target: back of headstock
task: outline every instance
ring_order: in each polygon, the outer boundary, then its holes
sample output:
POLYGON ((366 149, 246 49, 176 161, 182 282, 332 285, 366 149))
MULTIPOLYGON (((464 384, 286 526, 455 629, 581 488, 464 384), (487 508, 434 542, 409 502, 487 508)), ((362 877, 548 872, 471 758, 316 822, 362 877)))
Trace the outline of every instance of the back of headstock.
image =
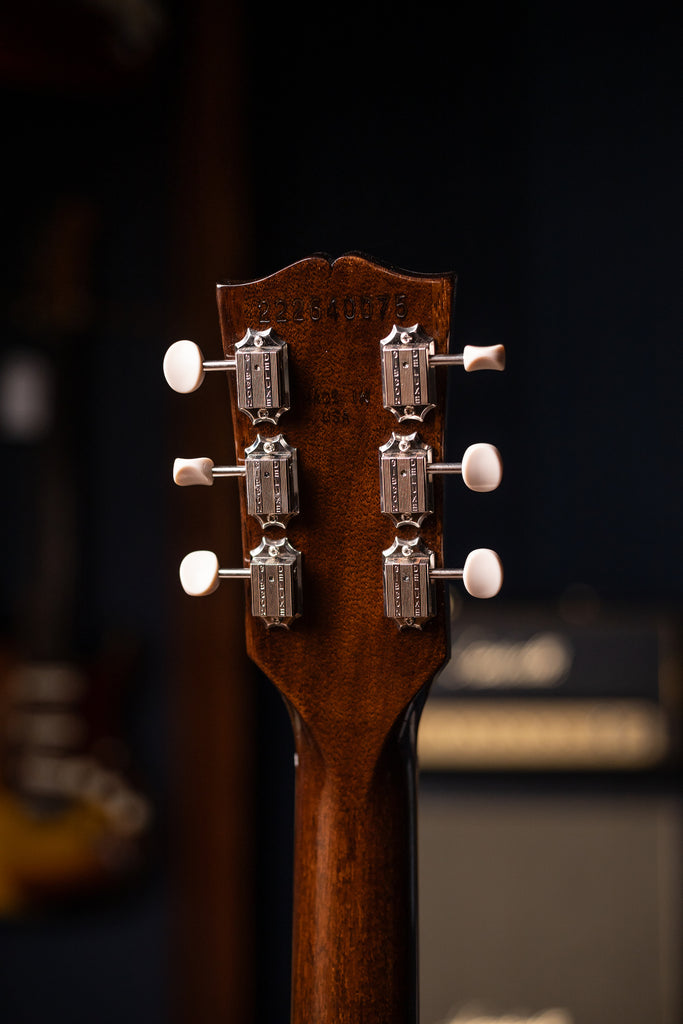
POLYGON ((168 352, 164 370, 175 390, 194 391, 208 369, 229 373, 237 465, 217 468, 209 459, 176 460, 175 482, 209 484, 222 475, 239 477, 244 567, 221 570, 213 552, 193 552, 181 564, 181 579, 188 594, 210 594, 222 579, 247 579, 246 639, 248 652, 286 698, 294 729, 297 753, 292 1024, 366 1021, 370 1024, 414 1024, 417 1013, 415 934, 414 783, 415 730, 426 687, 448 654, 448 631, 442 579, 460 578, 474 596, 493 596, 503 579, 500 561, 486 548, 470 554, 462 571, 443 569, 441 475, 457 471, 472 490, 493 490, 501 476, 500 457, 491 445, 472 445, 459 464, 444 463, 445 365, 502 369, 502 347, 448 355, 454 279, 451 275, 414 275, 381 266, 353 253, 331 262, 323 255, 307 259, 259 281, 217 286, 224 359, 206 363, 194 343, 178 342, 168 352))
MULTIPOLYGON (((452 277, 407 276, 349 254, 331 264, 325 257, 313 257, 253 284, 219 286, 218 299, 225 356, 231 357, 247 326, 275 330, 288 344, 291 408, 276 425, 252 425, 233 400, 233 420, 238 451, 253 442, 255 432, 282 433, 299 454, 300 512, 287 526, 289 542, 303 554, 303 614, 290 629, 267 629, 247 612, 247 646, 252 657, 312 728, 338 730, 339 719, 348 716, 366 728, 375 721, 385 730, 444 661, 448 649, 443 600, 426 630, 400 630, 385 616, 382 581, 382 551, 390 546, 396 533, 380 509, 378 451, 397 423, 383 407, 380 343, 395 323, 421 323, 445 353, 448 342, 454 283, 452 277)), ((442 451, 445 389, 441 381, 438 406, 421 430, 427 441, 442 451)), ((440 558, 442 547, 440 493, 436 512, 422 530, 425 540, 440 558)), ((244 490, 242 528, 245 552, 256 548, 262 536, 258 523, 246 513, 244 490)))
MULTIPOLYGON (((258 569, 219 570, 215 559, 185 566, 185 579, 198 575, 251 577, 245 626, 249 653, 310 727, 333 736, 347 714, 367 729, 376 724, 380 738, 445 660, 448 641, 442 587, 433 585, 437 576, 456 578, 442 568, 441 472, 466 471, 468 463, 451 465, 438 462, 444 450, 445 374, 438 364, 464 360, 448 355, 454 275, 406 274, 350 253, 331 263, 324 255, 308 258, 262 280, 218 285, 218 303, 225 360, 204 364, 196 353, 189 389, 198 385, 206 369, 227 369, 231 392, 237 468, 200 467, 209 483, 214 475, 240 475, 244 562, 261 562, 258 569), (392 551, 393 568, 385 571, 383 554, 392 551), (392 501, 410 511, 391 515, 392 501)), ((471 350, 466 368, 500 368, 500 350, 471 350)), ((178 471, 178 483, 199 480, 197 467, 187 464, 178 471)), ((472 465, 483 453, 468 452, 472 465)))

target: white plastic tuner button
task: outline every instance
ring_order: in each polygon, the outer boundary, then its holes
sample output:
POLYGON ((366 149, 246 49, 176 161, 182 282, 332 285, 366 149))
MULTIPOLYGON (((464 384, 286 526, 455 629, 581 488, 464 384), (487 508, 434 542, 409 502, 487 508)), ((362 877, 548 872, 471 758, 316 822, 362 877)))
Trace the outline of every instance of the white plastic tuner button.
POLYGON ((163 363, 164 375, 169 386, 178 393, 190 393, 196 390, 201 384, 204 378, 203 356, 201 350, 194 342, 187 340, 179 340, 170 346, 166 353, 163 363))
POLYGON ((482 347, 466 345, 463 350, 463 368, 468 372, 487 369, 501 371, 505 370, 505 350, 504 345, 498 345, 482 347))
POLYGON ((502 459, 498 450, 495 446, 485 443, 477 443, 467 447, 462 460, 462 477, 464 482, 469 489, 476 492, 489 492, 495 490, 501 482, 503 470, 502 459))
POLYGON ((250 579, 250 568, 223 569, 219 567, 218 559, 214 552, 206 550, 199 550, 190 553, 182 560, 179 571, 181 584, 186 593, 190 596, 206 596, 214 592, 217 588, 221 579, 250 579))
POLYGON ((173 467, 173 481, 180 486, 190 486, 195 485, 212 486, 214 479, 213 471, 214 463, 210 458, 185 459, 179 458, 175 459, 173 467))
POLYGON ((470 595, 477 598, 486 599, 493 597, 500 591, 503 580, 503 567, 499 557, 495 551, 483 548, 474 550, 467 556, 463 570, 463 584, 470 595))
POLYGON ((205 596, 215 591, 219 583, 219 563, 215 553, 207 550, 199 550, 190 553, 184 557, 180 565, 179 573, 181 584, 185 592, 191 596, 205 596))

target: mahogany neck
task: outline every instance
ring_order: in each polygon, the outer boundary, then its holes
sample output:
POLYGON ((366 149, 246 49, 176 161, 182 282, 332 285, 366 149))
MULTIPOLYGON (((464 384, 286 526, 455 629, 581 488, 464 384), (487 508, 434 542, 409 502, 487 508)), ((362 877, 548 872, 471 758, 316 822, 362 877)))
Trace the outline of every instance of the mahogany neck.
MULTIPOLYGON (((298 715, 292 713, 298 763, 296 777, 292 1024, 417 1024, 417 1008, 416 793, 415 735, 424 698, 417 698, 381 748, 348 761, 325 759, 298 715)), ((363 735, 359 732, 354 741, 362 747, 363 735)))

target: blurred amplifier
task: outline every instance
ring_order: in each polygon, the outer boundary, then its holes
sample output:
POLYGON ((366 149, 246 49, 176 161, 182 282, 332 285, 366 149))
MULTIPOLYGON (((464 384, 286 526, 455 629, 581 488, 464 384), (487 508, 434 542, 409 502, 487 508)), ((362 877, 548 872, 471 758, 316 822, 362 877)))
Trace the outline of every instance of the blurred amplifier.
POLYGON ((683 836, 680 798, 669 784, 640 786, 635 776, 551 776, 511 774, 495 777, 423 774, 420 786, 419 839, 420 984, 422 1024, 680 1024, 682 1019, 681 843, 683 836))
POLYGON ((587 595, 548 606, 452 604, 452 657, 434 683, 422 717, 418 739, 419 760, 422 770, 443 771, 641 771, 671 767, 678 761, 680 712, 683 675, 680 618, 673 613, 606 608, 587 595))

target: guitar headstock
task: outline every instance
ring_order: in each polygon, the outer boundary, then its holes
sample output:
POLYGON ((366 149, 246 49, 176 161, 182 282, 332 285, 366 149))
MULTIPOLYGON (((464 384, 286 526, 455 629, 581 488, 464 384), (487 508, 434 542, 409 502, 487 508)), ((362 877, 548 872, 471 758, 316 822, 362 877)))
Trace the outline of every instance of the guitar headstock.
MULTIPOLYGON (((455 283, 454 275, 407 274, 351 253, 332 261, 317 255, 255 282, 218 284, 217 294, 225 360, 207 363, 189 342, 177 343, 167 355, 167 378, 177 390, 194 390, 206 370, 226 369, 230 385, 237 466, 215 469, 209 459, 185 461, 176 466, 176 482, 211 483, 217 475, 239 475, 244 568, 223 571, 211 553, 194 553, 180 573, 188 593, 209 593, 223 576, 247 578, 246 640, 248 652, 316 736, 333 734, 349 715, 367 733, 376 727, 380 741, 445 661, 448 650, 447 614, 441 578, 460 578, 462 570, 448 574, 443 568, 442 473, 461 472, 468 487, 491 490, 500 478, 500 458, 490 445, 473 446, 461 464, 443 463, 446 373, 440 364, 461 363, 467 369, 502 368, 502 348, 468 351, 461 357, 448 356, 455 283)), ((484 550, 471 554, 463 573, 469 592, 491 597, 503 580, 497 556, 484 550)))

